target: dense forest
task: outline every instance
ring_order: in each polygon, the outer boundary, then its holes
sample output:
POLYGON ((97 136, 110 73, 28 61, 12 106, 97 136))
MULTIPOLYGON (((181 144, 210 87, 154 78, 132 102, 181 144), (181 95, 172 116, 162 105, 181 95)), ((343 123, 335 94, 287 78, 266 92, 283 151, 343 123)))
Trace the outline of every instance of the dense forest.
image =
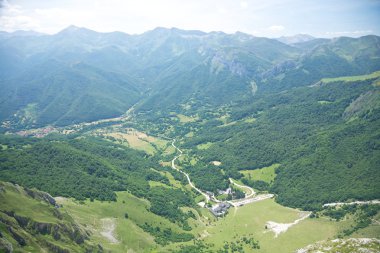
MULTIPOLYGON (((255 169, 278 163, 282 164, 272 187, 262 182, 251 182, 245 178, 243 182, 262 190, 270 190, 278 195, 277 201, 285 205, 307 209, 319 209, 323 203, 353 199, 374 199, 380 197, 379 172, 378 167, 380 154, 379 147, 380 134, 378 130, 380 109, 378 101, 379 93, 378 87, 373 85, 374 79, 352 82, 339 81, 307 87, 298 87, 276 93, 259 92, 256 100, 239 107, 231 107, 228 113, 231 124, 222 124, 220 120, 217 127, 204 124, 197 128, 195 122, 191 127, 187 125, 187 129, 197 132, 193 137, 185 139, 184 147, 192 150, 192 154, 207 162, 217 160, 223 163, 211 178, 216 177, 220 169, 234 178, 240 178, 238 170, 255 169), (198 149, 197 144, 211 143, 207 149, 198 149), (244 119, 254 118, 253 122, 244 119), (339 183, 335 179, 340 178, 339 183)), ((224 180, 221 176, 215 184, 224 187, 224 180)), ((206 169, 204 175, 209 174, 206 169)))
POLYGON ((151 161, 145 157, 145 153, 130 149, 121 149, 112 143, 93 139, 68 139, 63 141, 47 140, 31 140, 18 138, 4 137, 1 142, 8 147, 1 152, 1 165, 0 174, 2 179, 30 187, 35 187, 41 190, 46 191, 56 196, 74 197, 78 199, 90 198, 102 200, 115 200, 114 190, 128 189, 137 195, 141 195, 148 190, 149 186, 145 180, 145 175, 153 165, 151 161), (141 184, 136 182, 141 181, 141 184))
POLYGON ((9 181, 27 187, 33 187, 48 192, 54 196, 73 197, 79 200, 92 199, 115 201, 116 197, 115 191, 128 191, 138 197, 145 198, 151 202, 150 211, 156 214, 168 218, 171 222, 176 222, 185 228, 189 228, 186 220, 189 216, 182 212, 178 207, 194 205, 192 196, 182 190, 158 186, 150 187, 148 181, 154 181, 169 184, 168 178, 159 173, 151 168, 161 169, 155 157, 147 156, 146 153, 97 138, 90 137, 78 138, 65 137, 41 139, 2 135, 0 141, 2 149, 0 155, 0 180, 9 181))

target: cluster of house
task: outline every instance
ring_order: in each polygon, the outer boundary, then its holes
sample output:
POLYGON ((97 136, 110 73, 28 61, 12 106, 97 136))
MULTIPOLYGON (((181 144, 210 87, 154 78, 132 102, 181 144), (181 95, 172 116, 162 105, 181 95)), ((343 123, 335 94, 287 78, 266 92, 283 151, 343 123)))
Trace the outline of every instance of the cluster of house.
POLYGON ((224 192, 223 190, 218 190, 218 194, 221 195, 225 194, 228 195, 232 194, 232 188, 231 187, 227 188, 224 192))
POLYGON ((218 217, 223 216, 227 213, 228 209, 232 206, 228 203, 226 202, 222 202, 215 205, 209 210, 212 212, 214 216, 218 217))
MULTIPOLYGON (((228 187, 230 188, 228 188, 225 190, 218 190, 218 195, 231 195, 233 193, 232 188, 228 187)), ((215 195, 214 193, 209 191, 205 191, 205 192, 211 199, 215 199, 215 195)))
POLYGON ((35 129, 25 130, 17 132, 15 133, 17 134, 24 137, 28 136, 32 136, 38 138, 42 138, 49 134, 50 133, 54 132, 58 132, 56 128, 51 126, 47 126, 47 127, 35 129))

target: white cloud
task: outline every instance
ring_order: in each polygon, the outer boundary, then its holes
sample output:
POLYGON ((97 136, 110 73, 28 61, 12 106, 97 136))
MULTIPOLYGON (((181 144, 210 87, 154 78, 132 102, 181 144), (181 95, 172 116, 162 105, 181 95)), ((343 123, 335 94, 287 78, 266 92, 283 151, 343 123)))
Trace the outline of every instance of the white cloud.
POLYGON ((251 7, 249 0, 242 0, 237 3, 229 0, 213 0, 191 1, 165 0, 158 1, 154 0, 83 0, 79 1, 71 0, 58 0, 47 3, 42 0, 35 0, 34 2, 26 0, 12 0, 12 4, 6 8, 8 13, 5 18, 7 25, 0 24, 0 30, 5 30, 10 31, 23 28, 18 18, 13 19, 17 14, 9 15, 11 7, 15 9, 14 3, 18 4, 16 11, 20 12, 18 15, 24 16, 25 22, 29 16, 29 24, 25 24, 24 29, 34 29, 40 32, 51 33, 55 33, 69 25, 74 25, 91 29, 102 32, 119 31, 123 31, 129 33, 140 33, 154 28, 158 26, 169 27, 177 27, 183 29, 197 29, 205 31, 223 31, 232 33, 236 31, 247 32, 258 28, 250 24, 258 24, 252 20, 261 18, 256 13, 256 8, 267 0, 257 0, 249 13, 245 10, 251 7))
POLYGON ((21 14, 21 6, 13 4, 10 4, 7 0, 3 0, 2 2, 1 0, 1 8, 0 10, 2 14, 6 14, 11 15, 21 14))
MULTIPOLYGON (((177 27, 181 29, 196 29, 206 31, 223 31, 229 33, 240 31, 254 34, 258 36, 277 37, 283 35, 289 35, 303 32, 318 36, 330 36, 365 34, 361 27, 366 27, 373 30, 375 34, 379 34, 380 28, 374 26, 378 18, 368 16, 365 8, 358 14, 352 3, 348 1, 347 5, 352 6, 347 11, 355 9, 341 18, 335 10, 332 14, 330 10, 336 8, 342 0, 326 0, 321 3, 310 3, 313 1, 295 0, 241 0, 237 1, 225 0, 193 0, 189 1, 169 0, 79 0, 0 0, 1 5, 0 12, 0 30, 12 31, 20 29, 32 29, 40 32, 55 33, 70 25, 84 27, 101 32, 121 31, 134 34, 153 29, 158 26, 167 27, 177 27), (353 31, 351 32, 325 32, 326 26, 333 31, 353 31), (357 20, 368 20, 357 28, 357 20), (323 9, 325 13, 323 17, 319 14, 323 9)), ((365 6, 365 3, 357 3, 355 5, 365 6)))
POLYGON ((218 8, 218 13, 222 14, 226 14, 227 12, 228 11, 224 8, 218 8))
POLYGON ((6 0, 2 2, 1 14, 0 19, 0 30, 8 31, 11 32, 17 30, 39 30, 40 26, 39 21, 32 17, 26 14, 19 5, 11 4, 6 0))
POLYGON ((46 9, 34 9, 32 15, 36 17, 39 20, 43 20, 44 24, 43 31, 49 33, 53 33, 57 31, 57 27, 60 27, 61 29, 73 24, 76 25, 90 28, 94 24, 96 20, 96 16, 94 12, 76 10, 74 9, 72 10, 56 8, 48 8, 46 9))
POLYGON ((371 30, 357 30, 353 31, 346 31, 328 32, 324 33, 329 36, 361 36, 367 34, 371 34, 374 32, 371 30))
POLYGON ((39 28, 39 22, 34 19, 28 16, 19 15, 17 16, 4 16, 0 17, 0 19, 1 27, 0 25, 1 30, 7 31, 24 30, 35 30, 39 28))
POLYGON ((248 3, 245 1, 241 1, 240 4, 241 8, 245 9, 248 8, 248 3))
POLYGON ((268 28, 268 29, 273 32, 277 32, 284 31, 285 29, 285 27, 281 25, 273 25, 268 28))

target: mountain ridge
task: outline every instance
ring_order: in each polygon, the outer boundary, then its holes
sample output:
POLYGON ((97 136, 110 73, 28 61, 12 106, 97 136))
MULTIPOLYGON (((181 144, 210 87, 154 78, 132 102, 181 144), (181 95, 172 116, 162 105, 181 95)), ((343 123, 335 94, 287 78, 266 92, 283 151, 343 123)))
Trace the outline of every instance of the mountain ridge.
POLYGON ((158 28, 139 35, 129 35, 122 33, 98 33, 84 28, 70 27, 56 35, 28 36, 0 34, 0 120, 1 124, 0 145, 0 199, 0 249, 39 252, 46 247, 53 252, 230 252, 291 252, 318 241, 344 237, 378 237, 380 225, 376 222, 380 210, 378 205, 352 205, 325 207, 327 203, 380 199, 380 102, 380 36, 366 36, 358 38, 316 39, 289 44, 274 39, 251 36, 243 33, 204 32, 158 28), (47 206, 46 199, 52 201, 52 195, 59 206, 47 206), (233 199, 234 210, 228 213, 228 204, 233 199), (37 192, 24 187, 38 187, 37 192), (61 220, 61 214, 71 215, 61 220), (49 215, 39 216, 43 212, 49 215))
MULTIPOLYGON (((13 116, 26 108, 28 104, 20 103, 19 95, 28 93, 29 105, 37 104, 36 110, 45 110, 41 106, 48 103, 37 93, 47 93, 48 86, 40 85, 40 89, 29 92, 34 83, 43 82, 38 79, 44 76, 65 76, 62 72, 86 65, 94 71, 81 72, 86 83, 94 83, 93 96, 89 98, 89 104, 99 104, 100 108, 109 108, 105 114, 94 115, 91 110, 85 111, 79 107, 81 93, 75 93, 70 97, 68 92, 64 104, 71 105, 76 98, 78 106, 71 111, 79 113, 58 124, 67 124, 113 117, 126 111, 139 100, 138 112, 154 108, 168 110, 172 107, 170 100, 161 99, 163 90, 182 105, 195 98, 205 104, 223 105, 250 98, 251 82, 256 82, 259 91, 288 88, 293 86, 310 84, 324 77, 342 76, 346 73, 363 74, 366 70, 371 71, 377 70, 379 64, 377 59, 369 56, 380 52, 377 44, 380 37, 370 36, 324 40, 316 39, 288 45, 274 39, 258 37, 239 32, 232 34, 217 32, 206 33, 198 30, 183 30, 176 28, 157 28, 138 35, 129 35, 121 32, 99 33, 86 28, 71 26, 54 35, 36 35, 20 36, 0 35, 0 54, 4 62, 0 68, 0 88, 3 94, 1 101, 3 105, 7 104, 0 114, 0 121, 9 120, 20 127, 28 126, 13 116), (112 76, 119 76, 116 87, 111 85, 106 79, 112 76), (44 74, 33 77, 33 72, 41 72, 33 66, 42 66, 44 74), (324 67, 322 62, 340 66, 333 69, 324 67), (121 93, 126 97, 116 102, 111 97, 119 97, 121 93), (106 92, 99 92, 105 84, 109 87, 106 92), (130 85, 124 86, 122 79, 129 80, 130 85), (313 43, 313 47, 301 45, 313 43), (189 89, 186 96, 183 89, 189 89), (96 72, 108 77, 100 77, 96 72), (304 72, 297 71, 304 67, 304 72), (129 90, 121 89, 122 85, 129 90), (13 97, 12 101, 6 98, 13 97)), ((34 121, 37 126, 56 123, 57 118, 46 117, 42 120, 37 117, 34 121)), ((60 96, 60 82, 53 81, 50 86, 51 96, 60 96)), ((58 118, 65 117, 58 98, 56 105, 52 105, 52 110, 63 113, 58 118)), ((71 83, 78 82, 80 78, 71 83)))
MULTIPOLYGON (((78 26, 73 24, 69 25, 54 33, 50 33, 40 32, 33 30, 26 30, 4 31, 0 30, 0 34, 15 34, 15 33, 35 35, 54 35, 59 33, 65 30, 79 30, 81 29, 103 34, 117 33, 121 33, 132 36, 138 36, 143 34, 149 32, 156 30, 167 30, 178 31, 187 33, 212 34, 216 34, 220 33, 225 34, 245 34, 254 37, 266 37, 264 36, 256 36, 252 34, 240 31, 231 32, 217 31, 210 31, 208 32, 196 29, 187 29, 176 27, 172 27, 158 26, 154 28, 141 32, 137 33, 130 33, 118 30, 103 32, 98 31, 82 26, 78 26)), ((296 33, 291 35, 286 35, 279 37, 269 37, 272 39, 281 40, 285 41, 294 39, 297 42, 288 42, 291 44, 302 42, 305 42, 309 40, 318 39, 330 39, 342 37, 348 37, 345 35, 333 37, 323 37, 315 36, 305 33, 296 33)), ((359 37, 371 35, 379 36, 374 34, 366 34, 359 37)), ((349 37, 352 38, 358 38, 356 37, 349 37)))

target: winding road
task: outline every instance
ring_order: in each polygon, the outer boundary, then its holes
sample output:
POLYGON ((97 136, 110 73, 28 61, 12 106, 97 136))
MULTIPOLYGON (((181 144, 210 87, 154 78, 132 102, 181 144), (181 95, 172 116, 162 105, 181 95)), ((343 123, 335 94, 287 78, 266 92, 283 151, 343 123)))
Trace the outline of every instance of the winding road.
MULTIPOLYGON (((229 181, 233 184, 240 188, 246 189, 250 191, 250 192, 245 198, 236 200, 234 201, 227 201, 227 204, 228 203, 235 207, 241 206, 246 204, 255 202, 270 198, 271 198, 275 195, 271 194, 263 194, 255 196, 256 192, 250 187, 243 185, 241 185, 233 181, 232 178, 229 178, 229 181)), ((174 157, 171 162, 171 167, 175 170, 185 175, 190 186, 198 192, 205 197, 207 203, 211 200, 216 203, 220 203, 223 201, 218 200, 214 195, 210 195, 204 192, 195 186, 191 181, 189 175, 185 172, 179 169, 175 166, 175 161, 184 154, 183 153, 174 143, 177 140, 173 139, 171 144, 180 154, 174 157)))
POLYGON ((250 187, 243 185, 241 185, 233 181, 232 178, 229 178, 229 181, 233 184, 240 188, 247 189, 250 191, 250 192, 251 193, 246 196, 245 195, 245 199, 249 198, 256 194, 256 192, 250 187))
POLYGON ((175 170, 185 175, 187 179, 190 186, 205 197, 207 204, 210 200, 210 196, 207 194, 203 192, 199 189, 192 183, 188 174, 183 171, 179 169, 175 166, 175 160, 177 160, 183 153, 179 148, 174 145, 175 141, 175 139, 173 139, 172 144, 172 146, 180 153, 177 157, 176 155, 171 162, 171 167, 175 170))

